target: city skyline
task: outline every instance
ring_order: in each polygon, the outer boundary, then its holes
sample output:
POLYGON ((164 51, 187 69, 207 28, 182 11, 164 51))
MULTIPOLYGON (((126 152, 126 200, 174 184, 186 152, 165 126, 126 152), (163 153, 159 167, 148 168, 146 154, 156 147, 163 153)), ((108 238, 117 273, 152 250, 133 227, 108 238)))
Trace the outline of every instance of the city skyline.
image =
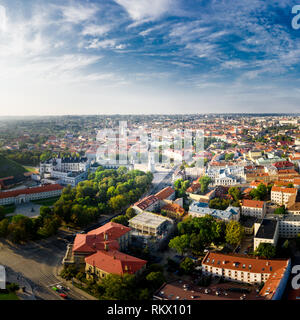
POLYGON ((62 2, 57 0, 20 1, 0 0, 0 75, 1 101, 0 116, 35 115, 128 114, 239 113, 296 113, 300 111, 298 104, 300 96, 299 84, 300 30, 294 30, 291 24, 293 17, 292 11, 295 1, 238 1, 197 1, 169 0, 139 1, 119 0, 93 1, 75 0, 62 2))

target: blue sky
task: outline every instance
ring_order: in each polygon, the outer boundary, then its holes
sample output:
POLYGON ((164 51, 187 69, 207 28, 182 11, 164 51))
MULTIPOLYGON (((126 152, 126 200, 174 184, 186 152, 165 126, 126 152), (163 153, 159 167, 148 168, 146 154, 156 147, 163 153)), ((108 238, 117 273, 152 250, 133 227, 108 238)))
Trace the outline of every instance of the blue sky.
POLYGON ((51 0, 0 0, 0 92, 1 102, 0 115, 61 114, 164 113, 253 112, 300 112, 300 31, 292 28, 292 8, 298 1, 220 0, 74 0, 67 1, 51 0))

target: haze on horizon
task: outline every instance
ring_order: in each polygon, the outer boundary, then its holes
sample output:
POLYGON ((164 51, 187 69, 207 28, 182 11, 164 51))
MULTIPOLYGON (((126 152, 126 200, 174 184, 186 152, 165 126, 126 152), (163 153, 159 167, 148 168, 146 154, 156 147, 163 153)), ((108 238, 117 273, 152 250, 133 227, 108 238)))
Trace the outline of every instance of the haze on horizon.
POLYGON ((300 89, 300 31, 291 28, 293 0, 276 1, 264 0, 248 1, 244 0, 208 1, 182 0, 72 0, 29 0, 24 3, 16 0, 0 0, 0 93, 1 101, 0 116, 35 115, 140 114, 233 113, 299 113, 300 89))

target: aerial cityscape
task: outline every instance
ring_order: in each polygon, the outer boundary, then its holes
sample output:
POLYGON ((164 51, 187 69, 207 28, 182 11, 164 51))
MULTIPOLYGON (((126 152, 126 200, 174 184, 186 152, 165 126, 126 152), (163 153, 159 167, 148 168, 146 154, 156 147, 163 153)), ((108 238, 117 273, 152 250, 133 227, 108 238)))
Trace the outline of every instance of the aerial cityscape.
POLYGON ((191 306, 211 300, 268 303, 275 300, 294 301, 300 299, 300 94, 299 86, 300 36, 300 6, 292 1, 277 1, 111 0, 30 0, 26 2, 0 0, 0 83, 1 97, 0 120, 0 302, 13 300, 42 301, 126 301, 128 308, 115 304, 103 312, 108 316, 127 315, 138 317, 147 313, 138 303, 151 301, 151 314, 165 315, 163 307, 175 306, 165 312, 175 315, 192 315, 191 306))
POLYGON ((300 262, 300 133, 299 128, 300 116, 294 115, 201 114, 197 115, 105 116, 68 116, 1 120, 0 207, 1 265, 5 266, 9 294, 22 299, 81 299, 188 300, 274 300, 299 298, 300 291, 291 287, 292 268, 300 262), (196 131, 200 133, 203 149, 197 149, 196 131), (192 142, 188 143, 187 132, 191 132, 192 142))

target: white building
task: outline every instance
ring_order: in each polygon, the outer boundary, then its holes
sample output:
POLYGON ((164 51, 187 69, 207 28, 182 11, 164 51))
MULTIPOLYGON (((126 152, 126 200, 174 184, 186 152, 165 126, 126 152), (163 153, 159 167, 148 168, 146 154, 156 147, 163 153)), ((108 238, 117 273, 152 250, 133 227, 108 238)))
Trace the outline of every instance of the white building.
POLYGON ((221 254, 212 252, 208 252, 202 262, 202 274, 207 275, 218 276, 229 281, 234 281, 243 283, 256 284, 265 283, 259 294, 267 299, 273 299, 275 300, 280 299, 285 289, 289 276, 291 268, 291 260, 280 260, 260 259, 230 255, 221 254))
POLYGON ((254 251, 258 247, 260 243, 268 243, 276 247, 279 236, 279 224, 277 220, 273 219, 263 219, 261 223, 255 223, 254 228, 254 251))
POLYGON ((52 185, 47 185, 38 187, 22 189, 17 190, 0 192, 0 205, 19 204, 26 203, 32 200, 37 200, 50 198, 60 196, 62 192, 63 188, 61 185, 55 184, 50 184, 52 185))
POLYGON ((218 219, 226 221, 230 221, 232 220, 239 221, 240 217, 240 209, 237 207, 229 207, 225 210, 222 210, 212 209, 206 206, 203 206, 203 203, 199 202, 193 201, 189 207, 189 210, 188 215, 194 218, 204 217, 205 215, 209 215, 215 218, 216 219, 218 219))
POLYGON ((294 215, 288 214, 290 215, 285 215, 279 219, 279 236, 283 238, 296 238, 300 233, 300 216, 298 215, 294 215))
POLYGON ((297 189, 295 188, 289 188, 279 187, 273 186, 271 190, 271 201, 272 201, 279 205, 283 205, 287 206, 288 202, 290 204, 295 203, 296 198, 297 194, 297 189))
POLYGON ((254 200, 250 200, 244 199, 242 202, 241 211, 242 215, 247 216, 249 216, 258 218, 263 219, 266 213, 266 202, 262 201, 254 200))

